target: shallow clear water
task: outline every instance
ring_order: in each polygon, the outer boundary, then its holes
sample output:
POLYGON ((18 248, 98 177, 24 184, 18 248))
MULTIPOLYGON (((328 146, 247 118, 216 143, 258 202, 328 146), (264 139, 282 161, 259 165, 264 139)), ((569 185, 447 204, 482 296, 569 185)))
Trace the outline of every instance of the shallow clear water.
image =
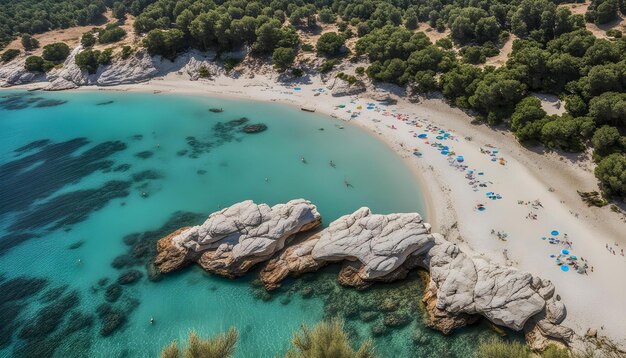
POLYGON ((369 337, 376 322, 380 327, 384 314, 377 312, 375 321, 366 323, 340 302, 354 294, 355 306, 369 305, 391 293, 399 297, 413 296, 401 310, 410 316, 410 325, 387 331, 375 340, 382 356, 466 356, 475 347, 476 337, 491 334, 485 327, 466 330, 448 338, 423 327, 418 303, 422 284, 414 277, 408 284, 385 285, 362 293, 337 287, 332 268, 321 274, 287 282, 279 292, 268 295, 254 285, 254 273, 236 281, 209 276, 194 267, 153 282, 147 279, 145 264, 154 253, 154 241, 177 227, 201 222, 210 212, 245 199, 274 204, 302 197, 316 204, 326 223, 365 205, 378 213, 412 211, 425 212, 420 191, 408 168, 389 148, 360 129, 348 126, 340 130, 337 120, 276 104, 193 97, 103 92, 83 93, 46 93, 0 92, 0 142, 0 243, 1 303, 7 324, 0 328, 0 356, 154 357, 173 338, 183 342, 190 328, 202 335, 214 334, 235 325, 240 334, 237 357, 272 357, 287 350, 291 335, 302 323, 313 324, 325 316, 340 315, 348 318, 348 328, 356 342, 369 337), (140 270, 142 277, 137 283, 122 286, 122 296, 105 306, 106 288, 128 269, 140 270), (246 134, 240 131, 244 124, 265 123, 269 128, 262 133, 246 134), (116 318, 124 321, 103 338, 102 327, 116 318), (10 281, 21 276, 45 279, 45 283, 10 281), (120 270, 111 266, 115 259, 122 260, 132 261, 120 270), (129 234, 149 231, 136 242, 130 242, 129 234), (415 330, 422 331, 418 346, 413 344, 415 330), (303 288, 313 291, 312 297, 303 298, 303 288), (211 107, 224 108, 222 114, 208 111, 211 107), (248 123, 228 122, 246 116, 248 123), (14 150, 39 140, 23 151, 14 150), (354 186, 347 189, 344 180, 354 186))

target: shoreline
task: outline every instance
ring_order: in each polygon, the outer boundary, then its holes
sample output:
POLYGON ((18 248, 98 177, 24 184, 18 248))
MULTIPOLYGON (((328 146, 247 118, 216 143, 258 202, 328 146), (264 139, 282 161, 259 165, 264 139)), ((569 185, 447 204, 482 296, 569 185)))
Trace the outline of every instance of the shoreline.
MULTIPOLYGON (((513 266, 553 281, 568 308, 569 314, 564 323, 582 336, 588 328, 597 328, 599 333, 622 345, 626 343, 626 323, 619 318, 626 316, 626 306, 620 300, 626 296, 626 278, 614 278, 615 272, 626 272, 626 258, 604 251, 605 242, 620 248, 626 246, 626 237, 620 236, 626 229, 625 223, 607 208, 586 208, 574 189, 593 190, 597 187, 592 172, 584 171, 581 166, 588 165, 585 161, 564 162, 558 155, 537 153, 520 145, 510 133, 499 132, 488 127, 472 125, 468 115, 438 100, 426 100, 418 104, 409 103, 405 98, 399 98, 397 104, 391 106, 398 112, 409 113, 410 119, 419 118, 418 127, 399 120, 392 115, 366 110, 358 110, 361 114, 354 120, 351 113, 336 107, 341 103, 356 111, 357 104, 374 100, 368 98, 371 90, 355 96, 331 97, 328 91, 316 96, 311 90, 327 87, 317 76, 307 83, 284 84, 271 77, 258 75, 254 79, 219 76, 212 80, 190 81, 182 75, 171 74, 142 83, 106 87, 80 87, 74 91, 121 91, 206 96, 280 103, 293 106, 314 105, 317 112, 357 126, 382 141, 402 158, 412 171, 421 188, 428 217, 434 228, 469 253, 487 258, 494 263, 513 266), (465 163, 489 176, 489 190, 502 194, 503 200, 486 201, 482 192, 469 190, 465 173, 450 165, 438 151, 414 137, 429 124, 441 126, 456 139, 449 144, 465 157, 465 163), (570 233, 575 253, 587 258, 595 270, 587 275, 560 272, 547 256, 558 248, 538 239, 557 228, 564 233, 570 233), (498 147, 506 165, 499 165, 477 150, 488 144, 498 147), (540 199, 543 207, 536 209, 515 202, 529 202, 540 199), (504 231, 509 239, 499 241, 489 230, 504 231), (478 202, 483 203, 487 209, 484 213, 475 209, 478 202), (537 221, 525 218, 529 211, 538 215, 537 221), (422 158, 414 157, 412 147, 424 154, 422 158), (297 85, 301 90, 292 90, 297 85)), ((28 85, 8 88, 28 89, 28 85)))

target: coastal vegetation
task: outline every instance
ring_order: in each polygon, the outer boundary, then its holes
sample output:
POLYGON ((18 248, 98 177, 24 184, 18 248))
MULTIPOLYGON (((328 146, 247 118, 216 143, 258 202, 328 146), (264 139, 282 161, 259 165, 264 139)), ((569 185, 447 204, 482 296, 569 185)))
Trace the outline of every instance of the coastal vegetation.
POLYGON ((161 351, 161 358, 228 358, 234 356, 236 345, 238 338, 238 333, 234 328, 230 328, 227 333, 223 333, 215 337, 204 339, 199 338, 195 332, 191 331, 188 338, 188 344, 181 350, 175 340, 161 351))
MULTIPOLYGON (((304 324, 301 328, 301 332, 294 333, 291 347, 284 358, 321 358, 325 357, 342 358, 373 358, 377 357, 373 352, 373 343, 369 339, 356 350, 353 349, 343 324, 341 320, 335 318, 330 320, 320 322, 312 330, 304 324)), ((223 333, 213 338, 200 339, 194 331, 189 332, 188 344, 181 350, 175 340, 161 351, 161 358, 226 358, 234 356, 238 336, 237 331, 232 327, 227 333, 223 333)))
POLYGON ((319 358, 323 357, 346 358, 372 358, 376 357, 373 351, 373 344, 371 340, 367 340, 359 346, 356 351, 352 348, 347 334, 344 329, 342 321, 336 318, 329 321, 324 321, 317 324, 312 330, 304 325, 301 327, 302 332, 294 334, 292 341, 292 346, 285 356, 287 358, 319 358))
MULTIPOLYGON (((99 23, 106 8, 112 9, 115 18, 122 20, 129 14, 134 15, 133 30, 144 37, 143 44, 151 54, 160 55, 171 60, 187 49, 226 51, 248 45, 254 55, 272 60, 277 70, 283 72, 297 62, 299 52, 317 51, 318 55, 329 58, 318 68, 321 73, 330 72, 339 61, 367 59, 369 63, 363 70, 372 80, 406 86, 413 95, 420 95, 439 90, 448 102, 469 112, 481 122, 509 128, 520 141, 529 144, 540 143, 548 150, 579 152, 593 146, 600 186, 607 196, 626 197, 624 161, 626 125, 626 40, 618 30, 612 29, 601 39, 586 28, 586 22, 601 25, 615 22, 626 10, 622 0, 593 0, 584 15, 572 13, 561 1, 535 0, 490 0, 471 4, 458 0, 440 0, 393 2, 374 0, 364 2, 349 0, 253 1, 229 0, 216 2, 211 0, 132 0, 87 2, 83 0, 45 1, 20 0, 8 3, 0 16, 0 47, 21 34, 34 34, 57 28, 99 23), (533 99, 537 93, 553 95, 564 101, 565 113, 549 114, 543 110, 541 101, 533 99), (483 65, 511 41, 512 50, 502 66, 483 65), (420 23, 427 23, 435 31, 448 34, 434 43, 425 32, 417 31, 420 23), (322 26, 331 26, 313 43, 302 43, 302 34, 317 34, 322 26), (357 37, 350 50, 345 47, 346 40, 357 37)), ((55 43, 55 56, 45 49, 43 59, 52 63, 31 59, 27 68, 39 71, 50 69, 70 53, 55 43)), ((99 31, 97 41, 104 44, 118 41, 127 34, 120 26, 112 24, 99 31)), ((85 34, 81 42, 87 47, 94 45, 95 36, 85 34)), ((94 66, 93 53, 83 55, 92 58, 88 70, 94 66)), ((10 58, 15 52, 4 52, 3 58, 10 58)))

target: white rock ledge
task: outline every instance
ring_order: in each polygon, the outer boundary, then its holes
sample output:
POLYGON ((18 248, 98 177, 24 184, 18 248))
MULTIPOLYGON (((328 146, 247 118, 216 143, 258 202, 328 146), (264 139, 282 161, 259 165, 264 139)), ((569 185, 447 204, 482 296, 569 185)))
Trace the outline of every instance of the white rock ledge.
POLYGON ((321 218, 314 205, 302 198, 272 207, 247 200, 212 214, 202 225, 178 230, 159 241, 156 265, 162 274, 170 272, 194 262, 200 264, 206 271, 228 277, 241 276, 257 263, 267 261, 260 275, 268 290, 276 288, 285 277, 317 270, 329 263, 344 262, 339 279, 342 284, 363 288, 377 281, 390 281, 403 278, 410 269, 422 267, 430 271, 430 281, 422 299, 428 309, 431 326, 446 333, 453 329, 474 321, 481 315, 494 323, 517 331, 525 330, 530 346, 543 349, 549 343, 572 345, 579 339, 571 329, 560 325, 566 314, 565 305, 556 299, 554 286, 551 282, 514 268, 495 265, 481 258, 472 258, 439 234, 430 232, 432 228, 416 213, 407 213, 384 215, 372 214, 369 208, 362 208, 333 222, 325 229, 295 242, 288 242, 294 235, 316 228, 321 224, 321 218))

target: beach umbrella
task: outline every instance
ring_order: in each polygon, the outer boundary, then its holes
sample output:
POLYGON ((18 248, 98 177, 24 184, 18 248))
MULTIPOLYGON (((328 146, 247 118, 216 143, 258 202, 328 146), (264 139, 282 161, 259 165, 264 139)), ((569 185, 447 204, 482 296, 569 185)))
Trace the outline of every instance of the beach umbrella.
POLYGON ((442 150, 441 153, 442 155, 446 155, 450 153, 446 150, 442 150))
POLYGON ((564 255, 568 255, 569 253, 569 251, 565 249, 564 249, 560 252, 564 255))
POLYGON ((562 264, 561 269, 563 272, 568 272, 569 270, 569 266, 565 265, 563 265, 562 264))
POLYGON ((457 156, 456 160, 459 162, 463 162, 464 161, 464 157, 462 156, 457 156))
POLYGON ((551 235, 555 236, 559 235, 559 232, 555 230, 554 229, 551 233, 551 235))
POLYGON ((426 138, 427 136, 427 134, 422 134, 418 135, 418 138, 426 138))

